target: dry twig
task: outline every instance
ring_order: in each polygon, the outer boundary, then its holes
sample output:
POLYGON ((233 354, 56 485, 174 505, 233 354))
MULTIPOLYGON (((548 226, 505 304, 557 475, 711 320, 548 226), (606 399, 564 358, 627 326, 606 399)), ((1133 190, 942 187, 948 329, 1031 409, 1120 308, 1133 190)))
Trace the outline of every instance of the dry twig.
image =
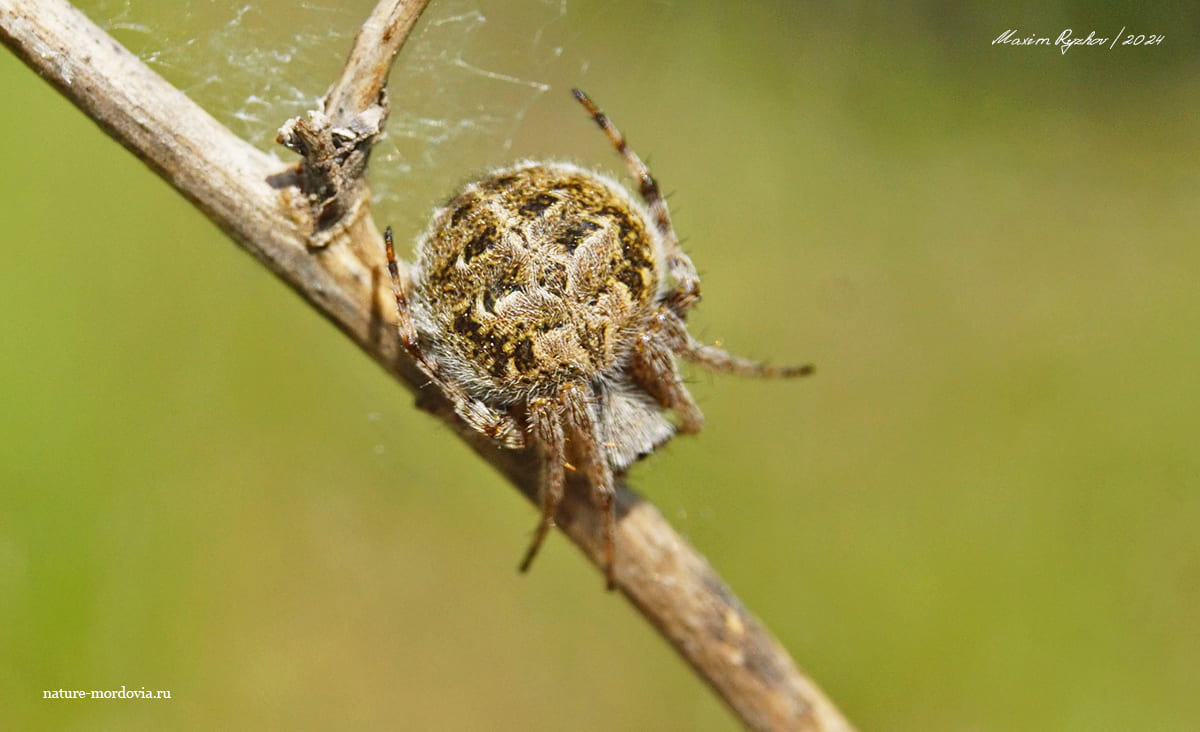
POLYGON ((358 218, 369 203, 364 178, 371 149, 383 132, 388 114, 386 83, 391 64, 429 0, 418 2, 381 2, 360 29, 342 75, 326 95, 320 110, 313 110, 304 118, 289 120, 280 131, 277 141, 301 155, 299 188, 304 194, 304 206, 296 214, 308 217, 307 225, 311 232, 310 244, 323 247, 358 218))
MULTIPOLYGON (((415 391, 424 381, 400 348, 394 326, 379 233, 368 215, 367 192, 362 179, 370 149, 386 118, 386 100, 382 91, 388 68, 426 2, 384 0, 363 28, 342 78, 333 86, 318 117, 289 124, 280 137, 306 155, 301 169, 286 168, 241 140, 153 72, 64 0, 0 0, 0 40, 107 132, 160 175, 388 371, 415 391)), ((851 726, 811 680, 801 673, 782 647, 742 605, 702 557, 677 534, 654 507, 623 486, 618 491, 617 586, 749 726, 757 729, 850 730, 851 726)), ((532 454, 502 450, 458 422, 449 406, 435 396, 422 405, 449 424, 532 501, 537 501, 536 472, 532 454)), ((594 563, 601 561, 598 520, 584 490, 568 490, 557 523, 594 563)))

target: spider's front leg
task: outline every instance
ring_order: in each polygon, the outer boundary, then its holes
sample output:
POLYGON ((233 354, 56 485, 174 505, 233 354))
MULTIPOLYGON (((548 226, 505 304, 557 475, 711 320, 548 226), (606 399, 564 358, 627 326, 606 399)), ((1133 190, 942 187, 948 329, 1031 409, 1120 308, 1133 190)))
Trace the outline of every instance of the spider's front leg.
POLYGON ((591 493, 591 498, 601 514, 603 562, 607 589, 614 589, 615 495, 612 472, 605 455, 592 409, 590 389, 583 384, 567 383, 560 387, 554 399, 535 399, 529 405, 530 441, 537 450, 541 465, 539 480, 539 495, 541 506, 541 516, 530 545, 519 567, 520 572, 527 571, 554 522, 564 491, 564 468, 576 469, 567 463, 566 446, 568 439, 575 448, 574 457, 581 462, 591 493))
POLYGON ((560 387, 559 397, 566 434, 575 446, 575 455, 581 462, 591 493, 592 500, 601 515, 603 561, 607 590, 615 587, 614 569, 615 549, 615 491, 612 471, 605 454, 596 421, 593 415, 592 392, 586 385, 570 383, 560 387))
POLYGON ((530 437, 541 462, 538 489, 541 517, 529 547, 519 567, 519 571, 524 572, 528 570, 554 521, 563 493, 565 457, 565 444, 562 421, 557 400, 539 398, 531 402, 529 407, 530 437))

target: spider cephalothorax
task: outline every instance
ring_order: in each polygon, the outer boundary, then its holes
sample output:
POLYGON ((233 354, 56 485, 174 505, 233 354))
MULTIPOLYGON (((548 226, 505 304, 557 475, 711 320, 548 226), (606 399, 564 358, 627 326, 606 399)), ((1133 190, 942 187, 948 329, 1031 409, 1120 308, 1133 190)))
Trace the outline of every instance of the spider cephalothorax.
POLYGON ((597 506, 603 513, 607 581, 613 585, 613 476, 669 439, 674 433, 699 431, 704 418, 680 378, 675 361, 677 355, 711 369, 760 376, 792 376, 810 373, 812 367, 772 368, 694 341, 685 328, 686 313, 699 300, 699 280, 691 261, 679 246, 665 202, 647 168, 605 116, 580 90, 573 91, 608 136, 638 183, 643 205, 612 179, 567 163, 521 162, 466 185, 435 217, 417 245, 417 258, 408 283, 401 282, 390 231, 384 234, 403 343, 424 373, 446 394, 467 424, 507 448, 534 447, 541 461, 540 486, 542 516, 521 567, 526 570, 553 522, 563 491, 565 465, 583 470, 597 506))

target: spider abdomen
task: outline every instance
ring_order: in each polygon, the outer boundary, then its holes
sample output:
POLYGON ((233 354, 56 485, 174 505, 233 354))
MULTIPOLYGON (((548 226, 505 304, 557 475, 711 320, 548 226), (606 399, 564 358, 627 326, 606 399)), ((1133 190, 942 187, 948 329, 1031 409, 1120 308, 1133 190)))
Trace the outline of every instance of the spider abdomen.
POLYGON ((550 395, 564 382, 584 383, 616 376, 623 369, 634 340, 652 314, 663 286, 660 268, 662 244, 643 207, 614 182, 569 164, 524 162, 469 184, 439 212, 418 244, 412 301, 414 321, 420 334, 431 335, 430 349, 436 361, 472 395, 489 403, 512 404, 550 395))

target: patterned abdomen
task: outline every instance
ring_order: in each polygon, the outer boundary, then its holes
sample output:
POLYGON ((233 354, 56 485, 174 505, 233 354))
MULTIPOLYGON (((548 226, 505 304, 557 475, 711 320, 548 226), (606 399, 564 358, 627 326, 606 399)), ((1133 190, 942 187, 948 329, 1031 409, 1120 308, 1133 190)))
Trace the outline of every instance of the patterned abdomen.
POLYGON ((469 185, 438 213, 418 245, 412 307, 418 331, 424 335, 443 334, 439 340, 429 339, 429 347, 438 364, 477 398, 490 403, 509 404, 549 395, 566 381, 586 382, 616 377, 628 356, 629 334, 643 328, 662 289, 660 241, 643 208, 613 181, 571 165, 526 162, 495 173, 469 185))

